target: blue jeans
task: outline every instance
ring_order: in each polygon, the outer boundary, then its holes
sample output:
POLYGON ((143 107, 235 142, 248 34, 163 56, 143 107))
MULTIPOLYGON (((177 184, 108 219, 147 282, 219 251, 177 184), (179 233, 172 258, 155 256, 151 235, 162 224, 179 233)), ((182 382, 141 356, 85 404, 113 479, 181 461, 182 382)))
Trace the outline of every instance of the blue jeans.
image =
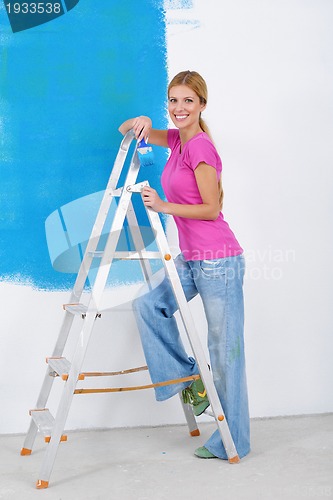
MULTIPOLYGON (((243 331, 244 327, 243 282, 245 263, 242 255, 213 260, 187 261, 181 253, 174 260, 187 301, 200 294, 208 323, 208 347, 213 378, 238 454, 242 459, 250 450, 249 413, 246 381, 243 331)), ((157 287, 134 300, 133 307, 150 375, 153 383, 190 376, 199 373, 195 360, 186 353, 173 315, 178 307, 167 276, 157 287)), ((222 459, 228 459, 218 430, 216 430, 205 444, 206 448, 216 456, 222 459)), ((190 384, 187 382, 155 388, 156 400, 165 400, 178 393, 190 384)))

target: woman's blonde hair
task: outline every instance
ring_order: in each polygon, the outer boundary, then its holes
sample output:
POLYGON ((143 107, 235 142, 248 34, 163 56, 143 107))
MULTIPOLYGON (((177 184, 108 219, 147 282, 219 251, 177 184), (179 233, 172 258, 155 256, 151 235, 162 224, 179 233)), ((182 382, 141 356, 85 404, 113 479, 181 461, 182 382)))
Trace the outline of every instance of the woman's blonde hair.
MULTIPOLYGON (((199 98, 201 104, 206 105, 208 100, 208 91, 206 83, 202 76, 197 72, 187 70, 189 71, 183 71, 177 74, 170 82, 168 86, 168 96, 171 88, 180 85, 185 85, 195 92, 199 98)), ((205 132, 210 138, 213 141, 211 134, 208 127, 206 123, 202 118, 201 113, 200 114, 199 121, 199 125, 203 132, 205 132)), ((220 208, 222 211, 223 199, 223 191, 221 177, 218 182, 219 194, 219 200, 220 208)))

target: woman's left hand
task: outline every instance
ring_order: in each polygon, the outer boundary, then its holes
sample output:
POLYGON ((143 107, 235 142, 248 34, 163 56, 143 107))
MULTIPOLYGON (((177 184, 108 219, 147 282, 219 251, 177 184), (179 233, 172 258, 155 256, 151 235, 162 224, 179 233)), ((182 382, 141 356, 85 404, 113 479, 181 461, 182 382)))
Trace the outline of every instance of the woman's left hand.
POLYGON ((144 205, 151 208, 156 212, 160 212, 164 213, 165 208, 167 203, 162 200, 161 199, 157 193, 156 190, 148 186, 146 186, 142 189, 141 193, 144 205))

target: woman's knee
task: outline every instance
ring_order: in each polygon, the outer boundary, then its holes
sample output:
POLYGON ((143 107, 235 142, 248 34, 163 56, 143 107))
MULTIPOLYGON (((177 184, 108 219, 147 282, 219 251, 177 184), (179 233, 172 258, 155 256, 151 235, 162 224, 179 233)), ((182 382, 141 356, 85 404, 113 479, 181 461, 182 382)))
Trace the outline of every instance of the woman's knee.
POLYGON ((143 296, 138 297, 133 300, 132 307, 135 314, 143 315, 141 314, 148 308, 149 302, 144 294, 143 296))

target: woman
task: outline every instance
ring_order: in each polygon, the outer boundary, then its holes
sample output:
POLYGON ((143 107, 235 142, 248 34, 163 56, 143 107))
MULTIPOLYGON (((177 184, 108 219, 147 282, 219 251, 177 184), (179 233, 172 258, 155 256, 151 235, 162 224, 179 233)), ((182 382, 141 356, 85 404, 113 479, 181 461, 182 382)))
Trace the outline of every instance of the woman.
MULTIPOLYGON (((238 454, 242 458, 250 451, 249 434, 249 419, 245 367, 243 332, 244 316, 242 283, 244 272, 244 261, 241 247, 221 214, 223 193, 221 183, 221 161, 201 115, 207 105, 207 88, 204 79, 196 72, 184 71, 174 77, 168 86, 168 112, 176 129, 158 130, 153 128, 150 118, 142 116, 125 121, 119 129, 123 135, 132 128, 137 139, 149 138, 149 143, 170 148, 171 154, 164 169, 161 180, 167 201, 162 200, 151 186, 142 190, 143 203, 155 211, 172 215, 177 225, 181 254, 176 257, 175 262, 187 301, 200 294, 203 303, 208 325, 208 345, 213 378, 238 454)), ((156 288, 134 301, 134 310, 151 378, 154 383, 199 374, 195 360, 185 353, 174 316, 177 305, 167 277, 156 288)), ((195 415, 200 414, 210 405, 200 379, 187 387, 188 383, 183 383, 155 388, 156 400, 164 400, 182 391, 185 402, 192 402, 195 415)), ((205 444, 194 452, 200 458, 228 458, 217 429, 205 444)))

